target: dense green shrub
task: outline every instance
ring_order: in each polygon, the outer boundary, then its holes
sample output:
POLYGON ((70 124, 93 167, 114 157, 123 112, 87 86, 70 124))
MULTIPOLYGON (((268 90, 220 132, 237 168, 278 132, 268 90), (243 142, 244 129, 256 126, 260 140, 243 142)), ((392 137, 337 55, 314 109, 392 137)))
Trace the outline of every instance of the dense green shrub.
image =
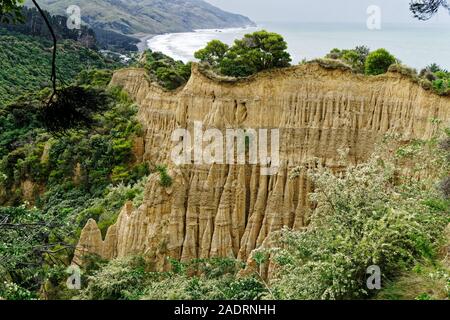
POLYGON ((386 49, 379 49, 372 52, 367 56, 365 63, 365 73, 368 75, 376 75, 383 74, 387 72, 389 67, 397 61, 395 57, 389 53, 386 49))
POLYGON ((90 69, 86 70, 82 70, 77 76, 76 79, 76 84, 82 86, 90 86, 98 88, 98 87, 103 88, 107 86, 111 80, 113 72, 107 69, 90 69))
POLYGON ((171 186, 173 182, 172 178, 168 173, 167 171, 167 167, 161 165, 156 167, 156 171, 159 173, 160 179, 160 185, 167 188, 171 186))

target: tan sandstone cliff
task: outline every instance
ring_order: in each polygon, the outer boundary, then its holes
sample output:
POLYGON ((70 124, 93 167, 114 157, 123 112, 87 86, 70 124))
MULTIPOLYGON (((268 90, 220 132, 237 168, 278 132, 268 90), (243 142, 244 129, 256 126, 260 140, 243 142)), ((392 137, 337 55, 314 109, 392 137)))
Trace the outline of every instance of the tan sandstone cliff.
POLYGON ((143 159, 153 164, 168 164, 174 185, 167 188, 160 186, 158 174, 150 176, 146 187, 144 204, 136 209, 129 203, 123 209, 116 224, 110 227, 104 240, 94 220, 89 221, 81 235, 75 261, 80 262, 84 252, 99 254, 107 259, 145 253, 155 270, 168 270, 168 257, 185 261, 196 258, 227 256, 246 260, 252 251, 260 246, 270 233, 286 226, 297 229, 305 227, 308 205, 307 195, 313 187, 303 173, 293 180, 287 178, 291 169, 300 165, 314 165, 316 157, 327 166, 338 168, 338 149, 349 149, 347 161, 353 163, 364 161, 373 150, 376 142, 388 132, 401 133, 405 141, 415 138, 430 138, 436 129, 431 119, 450 120, 450 98, 438 96, 423 89, 407 77, 394 73, 373 77, 366 77, 343 70, 327 70, 315 63, 262 73, 248 79, 232 82, 214 80, 206 76, 194 64, 192 76, 186 86, 175 92, 167 92, 149 81, 143 69, 123 69, 114 74, 112 85, 122 86, 140 106, 138 116, 145 129, 143 159), (257 165, 186 165, 177 167, 171 161, 170 155, 172 147, 171 134, 177 127, 192 130, 194 121, 201 121, 206 128, 280 128, 281 164, 278 174, 273 176, 262 176, 257 165))

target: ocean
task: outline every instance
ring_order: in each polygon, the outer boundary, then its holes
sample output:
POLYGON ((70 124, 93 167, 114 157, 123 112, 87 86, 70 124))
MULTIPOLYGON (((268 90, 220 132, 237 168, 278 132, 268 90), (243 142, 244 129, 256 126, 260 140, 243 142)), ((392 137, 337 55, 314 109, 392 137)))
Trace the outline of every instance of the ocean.
POLYGON ((335 23, 331 24, 319 23, 298 23, 260 22, 257 27, 221 29, 198 30, 194 32, 158 35, 148 40, 148 47, 155 51, 160 51, 176 59, 185 61, 194 60, 194 52, 204 47, 206 43, 214 39, 218 39, 228 44, 248 33, 261 29, 276 32, 284 36, 288 44, 288 49, 292 56, 294 64, 304 59, 311 59, 325 56, 332 48, 349 49, 359 45, 365 45, 374 50, 380 48, 386 48, 406 65, 419 69, 435 62, 445 68, 450 69, 450 24, 444 24, 417 23, 411 24, 383 24, 381 30, 369 30, 364 23, 359 24, 335 23))

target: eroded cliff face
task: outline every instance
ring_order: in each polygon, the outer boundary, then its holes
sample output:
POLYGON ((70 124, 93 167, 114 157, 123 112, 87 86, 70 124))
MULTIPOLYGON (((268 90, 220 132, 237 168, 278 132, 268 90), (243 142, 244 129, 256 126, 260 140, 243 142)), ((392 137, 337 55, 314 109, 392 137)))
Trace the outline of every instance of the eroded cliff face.
POLYGON ((151 175, 147 183, 143 206, 133 209, 131 202, 123 208, 116 224, 110 227, 104 240, 95 222, 90 220, 82 233, 74 261, 80 262, 85 252, 98 254, 108 259, 144 253, 157 271, 169 269, 168 257, 185 261, 197 258, 232 257, 247 260, 252 251, 260 246, 270 233, 286 226, 299 230, 307 224, 309 203, 307 196, 313 187, 303 171, 296 179, 289 179, 290 170, 300 165, 306 168, 319 161, 329 167, 340 169, 338 149, 348 149, 347 163, 363 162, 372 152, 377 141, 387 133, 399 133, 405 141, 417 138, 430 138, 437 128, 431 119, 450 120, 450 98, 438 96, 421 88, 408 78, 396 73, 373 77, 359 76, 343 70, 326 70, 315 63, 291 68, 265 72, 248 79, 235 82, 217 81, 204 75, 194 65, 192 77, 185 87, 175 92, 167 92, 148 81, 145 70, 127 69, 115 72, 111 85, 123 86, 140 107, 138 116, 145 129, 142 158, 152 164, 167 164, 174 183, 169 187, 161 186, 158 174, 151 175), (174 145, 171 140, 172 132, 178 128, 192 129, 195 121, 201 121, 205 129, 217 128, 224 132, 227 128, 280 129, 280 152, 281 164, 277 175, 263 176, 258 165, 192 165, 175 166, 170 157, 174 145))

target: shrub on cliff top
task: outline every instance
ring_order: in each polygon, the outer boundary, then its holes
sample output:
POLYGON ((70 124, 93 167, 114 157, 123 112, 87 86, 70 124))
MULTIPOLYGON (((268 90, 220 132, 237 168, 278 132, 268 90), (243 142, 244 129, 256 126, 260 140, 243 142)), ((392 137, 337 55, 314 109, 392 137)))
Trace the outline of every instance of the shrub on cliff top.
POLYGON ((181 61, 177 61, 170 57, 158 52, 154 52, 149 49, 147 49, 144 53, 140 63, 149 73, 151 77, 163 87, 169 90, 173 90, 185 84, 189 80, 191 73, 191 63, 186 64, 181 61))
POLYGON ((440 95, 450 95, 450 72, 442 68, 435 63, 434 63, 421 70, 420 74, 421 80, 422 78, 422 83, 426 83, 426 89, 432 89, 436 93, 440 95))
POLYGON ((287 43, 281 35, 263 30, 245 35, 243 39, 236 40, 233 46, 229 47, 225 44, 217 40, 210 41, 205 48, 200 50, 195 53, 195 57, 201 61, 208 63, 218 72, 226 76, 241 77, 245 77, 267 69, 286 67, 290 65, 291 59, 290 55, 287 51, 287 43))
POLYGON ((316 59, 306 62, 306 64, 315 63, 319 64, 322 67, 326 69, 332 69, 336 70, 337 69, 345 71, 353 71, 352 67, 349 65, 340 60, 336 60, 327 58, 322 58, 324 59, 316 59))
POLYGON ((325 57, 325 59, 333 61, 339 61, 351 67, 354 72, 369 75, 376 75, 386 73, 391 65, 397 62, 396 58, 384 49, 381 49, 371 52, 369 48, 365 46, 358 46, 353 49, 346 49, 342 50, 336 48, 330 51, 325 57))
POLYGON ((357 46, 356 48, 349 50, 341 50, 336 48, 332 50, 329 54, 327 54, 325 58, 328 59, 339 60, 351 66, 355 72, 364 73, 365 69, 365 62, 370 52, 369 48, 365 46, 357 46))
POLYGON ((397 61, 395 57, 389 53, 386 49, 378 49, 368 55, 365 64, 365 73, 368 75, 376 75, 383 74, 387 72, 389 67, 397 61))

